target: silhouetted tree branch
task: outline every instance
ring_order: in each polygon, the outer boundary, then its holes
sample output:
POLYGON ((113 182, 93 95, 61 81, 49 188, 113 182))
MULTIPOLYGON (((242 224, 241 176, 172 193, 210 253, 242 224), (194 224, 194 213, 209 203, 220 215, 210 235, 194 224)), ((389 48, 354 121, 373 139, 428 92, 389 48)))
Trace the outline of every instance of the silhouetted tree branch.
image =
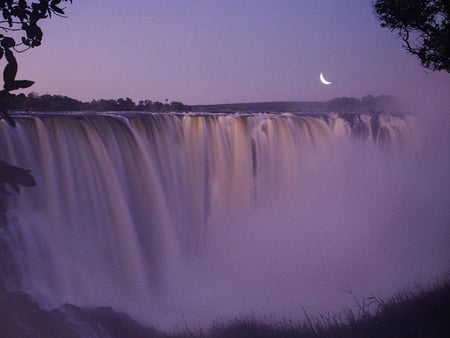
POLYGON ((403 40, 405 49, 410 53, 418 57, 423 66, 434 71, 445 70, 450 73, 450 23, 449 19, 450 11, 450 0, 377 0, 372 3, 377 18, 380 22, 381 26, 397 32, 400 38, 403 40))
POLYGON ((17 36, 11 36, 0 34, 0 60, 4 56, 7 63, 3 72, 3 90, 0 91, 0 113, 13 127, 15 124, 8 112, 11 99, 10 91, 28 88, 35 82, 28 80, 17 80, 16 78, 18 67, 14 52, 21 52, 15 48, 18 46, 25 46, 25 49, 33 48, 41 45, 43 32, 39 25, 40 20, 52 17, 52 15, 63 16, 65 11, 60 7, 63 2, 72 2, 72 0, 41 0, 37 1, 17 0, 0 0, 0 8, 4 20, 0 22, 0 28, 6 34, 10 34, 21 31, 23 35, 19 34, 20 42, 16 42, 17 36))
MULTIPOLYGON (((17 80, 16 77, 18 69, 18 64, 14 52, 23 52, 17 49, 18 46, 24 46, 25 50, 40 46, 43 38, 43 32, 39 25, 40 20, 52 17, 52 15, 63 16, 65 11, 60 7, 62 3, 72 2, 72 0, 38 0, 33 1, 21 0, 0 0, 0 9, 4 20, 0 21, 0 30, 5 34, 0 34, 0 60, 4 58, 7 61, 3 71, 3 88, 0 92, 0 119, 3 118, 12 126, 16 126, 15 122, 10 115, 8 111, 11 107, 11 103, 14 96, 9 92, 19 89, 24 89, 30 87, 35 82, 28 80, 17 80), (16 42, 16 38, 20 38, 20 43, 16 42)), ((36 183, 30 172, 19 167, 14 166, 0 160, 0 223, 4 222, 4 196, 10 192, 5 188, 8 186, 18 193, 20 192, 20 186, 34 186, 36 183)))

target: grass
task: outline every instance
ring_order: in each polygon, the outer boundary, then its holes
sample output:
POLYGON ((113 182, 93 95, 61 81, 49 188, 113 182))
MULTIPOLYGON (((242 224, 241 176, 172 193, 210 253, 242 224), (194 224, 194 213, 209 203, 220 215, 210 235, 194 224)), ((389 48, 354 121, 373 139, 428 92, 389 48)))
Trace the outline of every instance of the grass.
POLYGON ((172 337, 205 337, 220 338, 224 337, 243 338, 251 337, 255 338, 276 337, 331 338, 340 337, 344 338, 385 337, 404 337, 431 338, 450 337, 450 282, 445 281, 428 288, 418 287, 414 290, 406 290, 387 300, 372 296, 360 301, 355 298, 350 288, 345 290, 354 298, 356 308, 344 308, 341 312, 315 316, 310 315, 304 310, 305 317, 303 321, 295 322, 288 320, 283 321, 265 322, 252 318, 236 319, 227 323, 215 323, 208 329, 189 330, 189 328, 174 333, 172 337))

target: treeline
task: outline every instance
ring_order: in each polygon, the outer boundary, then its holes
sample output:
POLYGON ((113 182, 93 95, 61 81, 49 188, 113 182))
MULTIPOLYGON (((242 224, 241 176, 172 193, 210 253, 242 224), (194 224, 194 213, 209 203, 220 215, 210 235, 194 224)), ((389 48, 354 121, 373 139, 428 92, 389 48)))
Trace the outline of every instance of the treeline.
POLYGON ((16 111, 52 111, 56 112, 61 111, 153 111, 157 112, 166 111, 188 111, 189 107, 180 102, 175 101, 168 103, 162 103, 158 101, 143 100, 136 103, 131 98, 107 99, 93 100, 90 102, 83 102, 66 96, 56 95, 39 95, 35 93, 30 93, 26 95, 22 93, 11 97, 10 104, 10 109, 16 111))
POLYGON ((343 97, 335 98, 325 102, 325 109, 329 111, 344 112, 366 112, 397 111, 400 109, 400 104, 397 98, 393 96, 389 95, 382 95, 378 96, 366 95, 361 98, 347 97, 343 97))
POLYGON ((390 95, 381 95, 379 96, 367 95, 360 98, 350 97, 340 97, 325 101, 298 101, 276 102, 235 103, 231 104, 202 105, 191 106, 192 110, 200 111, 223 112, 248 111, 267 112, 292 112, 309 113, 314 112, 318 113, 327 112, 367 113, 380 112, 386 112, 390 113, 399 112, 401 109, 400 101, 395 97, 390 95))
POLYGON ((357 112, 361 113, 370 112, 398 112, 400 109, 399 101, 394 96, 388 95, 373 96, 369 95, 360 98, 350 97, 340 97, 322 102, 294 101, 295 102, 265 102, 207 105, 186 105, 177 101, 163 103, 158 101, 144 100, 135 103, 131 98, 107 99, 93 100, 90 102, 83 102, 66 96, 56 95, 39 95, 35 93, 26 94, 11 95, 8 105, 9 110, 18 111, 51 111, 55 112, 70 111, 146 111, 153 112, 186 111, 229 112, 245 111, 262 112, 323 112, 357 112))

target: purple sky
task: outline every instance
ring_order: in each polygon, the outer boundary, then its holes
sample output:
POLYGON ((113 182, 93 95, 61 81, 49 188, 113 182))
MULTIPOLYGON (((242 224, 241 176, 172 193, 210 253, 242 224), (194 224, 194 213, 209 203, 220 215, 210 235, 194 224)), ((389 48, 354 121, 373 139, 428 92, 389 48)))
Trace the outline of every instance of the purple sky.
POLYGON ((111 0, 75 1, 67 9, 68 19, 54 18, 44 24, 44 41, 42 46, 19 56, 19 78, 34 80, 36 84, 30 89, 41 94, 60 94, 82 99, 131 97, 134 101, 140 99, 179 101, 187 104, 302 100, 306 101, 325 100, 335 97, 391 94, 404 98, 415 97, 441 101, 450 107, 450 75, 445 72, 429 74, 414 56, 408 55, 394 33, 380 27, 373 14, 369 0, 239 0, 197 0, 134 0, 130 2, 111 0), (319 82, 320 71, 334 84, 326 87, 319 82))

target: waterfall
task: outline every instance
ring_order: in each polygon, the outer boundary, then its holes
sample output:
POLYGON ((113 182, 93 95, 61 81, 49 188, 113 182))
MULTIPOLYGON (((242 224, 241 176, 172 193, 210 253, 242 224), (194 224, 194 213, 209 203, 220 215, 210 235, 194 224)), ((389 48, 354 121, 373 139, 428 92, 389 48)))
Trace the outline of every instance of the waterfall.
MULTIPOLYGON (((186 313, 201 313, 193 319, 236 315, 237 307, 246 312, 270 309, 272 299, 282 299, 273 309, 282 313, 291 313, 294 308, 286 304, 292 289, 280 298, 268 297, 268 301, 257 301, 264 292, 274 293, 272 282, 277 279, 281 288, 288 289, 293 281, 308 292, 312 287, 308 281, 325 269, 353 269, 346 259, 335 261, 354 230, 368 241, 379 243, 376 231, 364 225, 373 216, 379 223, 384 219, 376 198, 397 198, 383 182, 377 182, 376 175, 382 173, 401 182, 402 167, 388 174, 380 168, 380 158, 394 160, 419 150, 416 128, 413 117, 381 114, 270 114, 266 113, 238 114, 168 114, 118 113, 86 114, 16 114, 16 130, 0 121, 0 147, 3 161, 32 170, 38 185, 13 197, 14 207, 9 213, 10 223, 14 225, 18 257, 23 271, 24 287, 49 308, 66 302, 82 305, 109 305, 142 318, 164 323, 164 315, 176 321, 187 317, 186 313), (271 281, 261 281, 263 291, 255 291, 248 286, 253 278, 271 281), (239 264, 251 258, 251 267, 239 264), (264 259, 274 260, 266 268, 264 259), (260 238, 252 238, 255 233, 262 234, 260 238)), ((376 249, 370 245, 360 259, 364 261, 376 249)), ((300 306, 302 298, 295 296, 296 307, 300 306)))

